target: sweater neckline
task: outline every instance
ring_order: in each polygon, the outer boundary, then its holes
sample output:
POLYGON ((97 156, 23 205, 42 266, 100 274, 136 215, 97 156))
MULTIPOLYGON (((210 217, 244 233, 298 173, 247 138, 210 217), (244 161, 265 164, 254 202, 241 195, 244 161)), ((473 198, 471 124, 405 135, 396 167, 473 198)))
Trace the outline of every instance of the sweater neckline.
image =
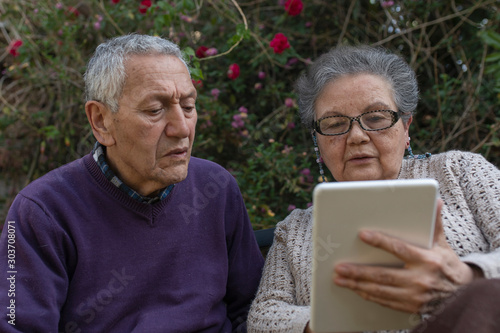
POLYGON ((151 204, 140 202, 132 198, 125 193, 108 180, 102 172, 98 165, 91 154, 83 156, 83 161, 91 176, 102 189, 111 196, 124 205, 135 211, 144 215, 153 216, 167 206, 174 194, 175 190, 178 186, 173 187, 170 194, 164 199, 158 202, 151 204))

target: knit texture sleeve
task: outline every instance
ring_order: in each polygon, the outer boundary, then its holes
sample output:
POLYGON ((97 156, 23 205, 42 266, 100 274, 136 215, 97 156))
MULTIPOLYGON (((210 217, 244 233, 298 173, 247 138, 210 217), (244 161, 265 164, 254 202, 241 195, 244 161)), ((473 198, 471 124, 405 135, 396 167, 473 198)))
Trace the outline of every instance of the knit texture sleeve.
POLYGON ((465 262, 475 264, 483 270, 486 278, 500 278, 500 170, 486 160, 485 158, 478 154, 466 153, 461 153, 455 159, 451 159, 450 163, 457 163, 462 177, 461 185, 464 190, 465 198, 477 224, 490 246, 490 249, 484 249, 486 253, 473 253, 466 255, 461 259, 465 262))
POLYGON ((232 322, 233 332, 246 332, 246 322, 249 309, 258 287, 264 262, 264 260, 257 244, 244 202, 234 179, 227 171, 226 173, 227 177, 232 180, 233 188, 229 200, 229 204, 232 208, 232 214, 227 216, 228 250, 228 261, 229 265, 227 287, 225 301, 227 305, 228 316, 232 322))
POLYGON ((20 194, 15 200, 9 212, 0 240, 0 254, 1 262, 0 267, 4 273, 8 271, 14 271, 10 275, 14 277, 11 283, 4 278, 0 283, 0 290, 12 290, 11 297, 7 300, 8 292, 2 292, 0 296, 0 304, 4 306, 14 301, 15 309, 15 325, 10 324, 4 319, 0 321, 0 332, 57 332, 61 309, 65 301, 69 282, 68 266, 73 261, 63 254, 72 252, 71 241, 68 235, 56 225, 42 207, 30 199, 20 194), (13 259, 12 266, 7 267, 8 250, 8 244, 12 245, 15 253, 13 259), (14 242, 8 242, 8 234, 15 234, 14 242))
MULTIPOLYGON (((311 260, 301 260, 301 258, 292 258, 297 252, 297 243, 300 239, 290 239, 296 236, 297 231, 302 231, 307 221, 303 221, 301 210, 295 210, 282 222, 277 225, 273 244, 267 256, 263 274, 257 295, 251 307, 248 319, 248 332, 297 333, 303 332, 310 318, 309 295, 299 295, 297 291, 301 289, 297 285, 296 274, 307 274, 307 272, 294 267, 294 261, 303 261, 305 266, 311 260), (299 301, 307 298, 306 302, 299 301)), ((305 256, 311 255, 302 251, 305 256)))

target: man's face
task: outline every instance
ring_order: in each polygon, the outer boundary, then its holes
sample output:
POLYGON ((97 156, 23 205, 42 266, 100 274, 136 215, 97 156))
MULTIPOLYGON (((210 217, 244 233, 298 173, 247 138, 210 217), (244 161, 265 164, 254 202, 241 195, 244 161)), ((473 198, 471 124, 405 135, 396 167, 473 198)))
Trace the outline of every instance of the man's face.
POLYGON ((108 113, 105 120, 108 129, 115 142, 107 147, 107 158, 111 168, 123 182, 143 196, 153 195, 166 186, 179 182, 186 178, 194 138, 197 115, 195 105, 197 94, 185 65, 176 56, 154 55, 133 55, 125 61, 126 81, 119 103, 119 110, 115 113, 108 113))

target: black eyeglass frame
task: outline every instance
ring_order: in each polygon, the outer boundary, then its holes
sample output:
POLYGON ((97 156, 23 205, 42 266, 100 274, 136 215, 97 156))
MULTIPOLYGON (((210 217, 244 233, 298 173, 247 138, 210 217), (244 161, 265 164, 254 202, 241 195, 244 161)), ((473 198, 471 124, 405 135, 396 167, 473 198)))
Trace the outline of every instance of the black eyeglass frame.
POLYGON ((401 111, 385 110, 372 110, 374 111, 369 111, 361 114, 355 117, 346 116, 342 115, 337 115, 324 117, 312 122, 313 128, 316 132, 322 135, 329 136, 336 136, 345 134, 349 132, 352 128, 353 121, 357 121, 361 128, 365 131, 378 131, 387 129, 393 127, 401 117, 402 113, 401 111), (392 121, 391 125, 383 128, 377 129, 365 129, 361 123, 360 118, 365 115, 376 112, 380 112, 381 111, 389 111, 392 117, 392 121), (322 120, 330 118, 336 118, 338 117, 348 118, 350 121, 348 129, 345 132, 333 134, 326 134, 322 132, 319 125, 322 120))

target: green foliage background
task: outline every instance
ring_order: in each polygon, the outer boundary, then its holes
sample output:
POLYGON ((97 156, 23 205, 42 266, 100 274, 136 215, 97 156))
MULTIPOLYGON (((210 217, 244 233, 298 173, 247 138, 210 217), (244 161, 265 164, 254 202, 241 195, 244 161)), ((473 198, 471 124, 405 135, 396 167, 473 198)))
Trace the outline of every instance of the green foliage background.
POLYGON ((197 106, 199 118, 193 155, 215 161, 230 170, 239 182, 254 228, 268 227, 283 219, 293 207, 305 208, 311 202, 311 190, 319 179, 310 134, 300 126, 296 111, 293 83, 310 62, 335 45, 365 43, 385 47, 404 56, 417 72, 422 95, 410 132, 413 151, 434 153, 452 149, 467 150, 480 153, 496 165, 500 165, 500 94, 500 0, 451 1, 409 0, 395 1, 355 0, 351 1, 305 0, 303 12, 296 16, 288 16, 282 0, 215 0, 175 1, 153 0, 146 14, 139 13, 140 0, 122 0, 115 4, 110 0, 0 0, 0 188, 0 219, 4 220, 6 212, 16 193, 31 181, 51 170, 88 153, 94 141, 84 113, 82 74, 86 63, 97 45, 108 38, 130 32, 159 35, 177 42, 191 59, 194 79, 201 81, 197 106), (275 34, 282 32, 292 47, 277 55, 269 45, 275 34), (194 53, 201 45, 218 50, 216 55, 200 59, 194 53), (228 66, 236 62, 241 68, 240 76, 233 81, 227 77, 228 66), (23 41, 16 57, 8 52, 14 40, 23 41), (244 128, 233 128, 234 115, 243 119, 244 128), (216 99, 212 89, 220 90, 216 99), (265 78, 259 78, 258 72, 264 72, 265 78), (241 107, 249 111, 242 115, 241 107))

